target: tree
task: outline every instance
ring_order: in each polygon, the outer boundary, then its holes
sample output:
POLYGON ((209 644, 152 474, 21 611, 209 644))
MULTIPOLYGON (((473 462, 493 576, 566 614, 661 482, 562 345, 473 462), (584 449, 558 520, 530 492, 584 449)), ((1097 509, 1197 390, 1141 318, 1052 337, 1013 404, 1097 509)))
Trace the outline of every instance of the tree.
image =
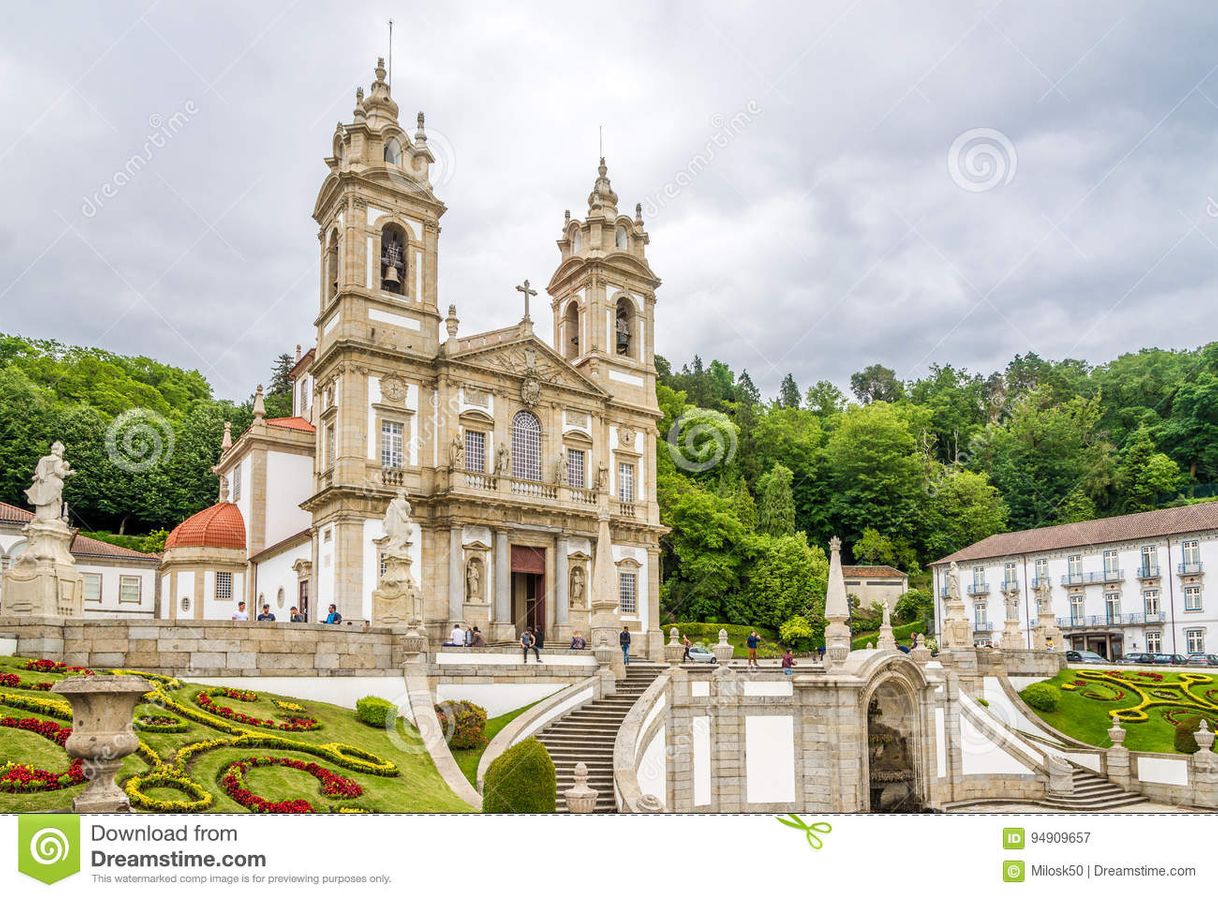
POLYGON ((904 386, 897 378, 894 371, 877 363, 851 375, 851 389, 860 402, 865 404, 878 401, 895 402, 904 397, 904 386))
POLYGON ((808 615, 814 620, 823 619, 824 601, 828 575, 828 563, 823 550, 809 545, 805 536, 801 533, 779 537, 756 536, 751 549, 754 560, 748 570, 744 592, 727 597, 726 608, 729 622, 778 629, 794 615, 808 615))
POLYGON ((852 545, 852 553, 856 562, 864 564, 886 565, 897 566, 899 562, 893 541, 873 528, 865 528, 861 537, 852 545))
POLYGON ((1140 426, 1130 436, 1122 450, 1116 476, 1120 498, 1120 512, 1129 513, 1151 510, 1158 507, 1160 502, 1174 498, 1181 486, 1184 479, 1178 465, 1164 453, 1156 451, 1155 443, 1148 427, 1140 426))
POLYGON ((1179 384, 1172 403, 1171 417, 1159 430, 1160 444, 1178 462, 1187 469, 1190 478, 1194 481, 1208 482, 1218 479, 1218 375, 1205 370, 1196 373, 1193 379, 1179 384))
POLYGON ((980 376, 950 366, 932 365, 927 377, 915 381, 911 386, 909 396, 913 403, 926 407, 930 413, 930 429, 934 436, 939 459, 948 463, 960 462, 974 435, 985 425, 987 418, 986 383, 980 376))
POLYGON ((845 407, 846 397, 833 383, 827 380, 820 380, 807 390, 805 401, 807 408, 822 418, 829 417, 838 413, 845 407))
POLYGON ((801 400, 798 386, 792 374, 788 372, 784 377, 781 383, 777 400, 777 404, 783 408, 799 408, 801 400))
POLYGON ((793 471, 780 464, 775 464, 767 476, 761 503, 758 513, 758 529, 761 533, 778 537, 790 535, 795 532, 795 509, 792 491, 793 471))
POLYGON ((1001 495, 984 473, 956 469, 947 471, 932 482, 924 512, 923 530, 924 534, 923 549, 927 560, 936 560, 1005 529, 1009 510, 1001 495))

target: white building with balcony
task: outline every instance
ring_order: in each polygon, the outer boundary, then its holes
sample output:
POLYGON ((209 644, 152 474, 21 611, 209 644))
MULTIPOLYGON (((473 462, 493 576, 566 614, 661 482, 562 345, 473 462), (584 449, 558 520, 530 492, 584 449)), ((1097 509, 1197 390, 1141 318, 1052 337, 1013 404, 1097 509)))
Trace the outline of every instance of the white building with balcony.
POLYGON ((996 645, 1003 629, 1007 594, 1017 598, 1019 624, 1029 647, 1037 615, 1036 590, 1041 582, 1048 582, 1054 614, 1069 647, 1094 651, 1110 659, 1136 651, 1175 653, 1218 652, 1218 588, 1206 581, 1218 572, 1218 501, 990 536, 933 563, 937 626, 943 617, 947 568, 953 560, 959 565, 961 590, 972 615, 975 643, 996 645))

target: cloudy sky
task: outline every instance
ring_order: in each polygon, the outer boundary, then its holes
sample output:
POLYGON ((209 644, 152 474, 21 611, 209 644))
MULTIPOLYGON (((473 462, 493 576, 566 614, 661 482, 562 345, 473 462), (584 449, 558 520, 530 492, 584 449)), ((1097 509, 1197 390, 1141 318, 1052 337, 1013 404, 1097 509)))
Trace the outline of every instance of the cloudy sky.
MULTIPOLYGON (((656 347, 678 365, 696 353, 748 369, 766 393, 790 370, 802 386, 824 377, 845 386, 851 373, 877 360, 911 378, 936 361, 989 372, 1023 351, 1098 362, 1143 346, 1191 347, 1218 337, 1218 6, 1212 3, 806 0, 795 3, 322 3, 309 0, 197 4, 162 2, 8 4, 0 16, 0 331, 140 353, 203 371, 221 397, 246 398, 276 354, 313 341, 318 251, 312 210, 336 121, 350 121, 354 94, 387 46, 385 19, 396 19, 393 92, 408 122, 422 108, 442 166, 441 306, 456 302, 466 334, 519 319, 519 280, 545 284, 555 266, 563 209, 583 212, 595 172, 599 128, 623 210, 643 201, 651 235, 650 259, 660 278, 656 347), (100 192, 175 112, 188 122, 110 197, 100 192)), ((549 335, 548 304, 537 323, 549 335)))

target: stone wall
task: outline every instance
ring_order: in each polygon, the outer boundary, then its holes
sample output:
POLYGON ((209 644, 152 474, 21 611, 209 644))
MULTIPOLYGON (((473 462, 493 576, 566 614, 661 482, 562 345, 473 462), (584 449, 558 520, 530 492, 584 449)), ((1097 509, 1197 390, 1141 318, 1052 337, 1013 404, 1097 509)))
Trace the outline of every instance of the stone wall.
POLYGON ((0 617, 0 635, 11 635, 17 639, 16 654, 23 657, 42 657, 95 668, 127 668, 179 676, 348 676, 400 673, 404 657, 399 645, 400 629, 313 624, 201 621, 192 624, 154 621, 72 620, 0 617))

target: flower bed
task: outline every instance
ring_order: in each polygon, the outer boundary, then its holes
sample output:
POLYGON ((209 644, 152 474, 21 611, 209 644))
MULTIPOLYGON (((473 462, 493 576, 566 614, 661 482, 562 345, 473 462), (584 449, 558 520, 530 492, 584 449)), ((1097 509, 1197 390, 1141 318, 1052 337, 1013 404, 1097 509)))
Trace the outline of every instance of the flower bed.
POLYGON ((45 673, 76 674, 87 676, 92 676, 96 673, 90 668, 79 666, 70 666, 63 662, 46 659, 31 659, 25 663, 24 668, 26 670, 45 673))
POLYGON ((204 690, 196 694, 194 699, 197 705, 209 713, 249 726, 287 731, 309 731, 319 728, 316 719, 309 717, 290 717, 284 720, 265 719, 254 717, 215 702, 213 698, 218 697, 245 702, 253 702, 258 700, 258 693, 221 687, 216 689, 204 690))
MULTIPOLYGON (((9 761, 0 766, 0 792, 21 793, 52 791, 78 785, 85 781, 82 759, 74 759, 65 771, 49 771, 19 762, 9 761)), ((72 731, 70 727, 65 727, 55 722, 36 718, 2 717, 0 721, 0 727, 15 729, 33 733, 63 747, 72 731)))
POLYGON ((294 799, 279 801, 270 801, 251 791, 246 783, 246 775, 251 768, 277 766, 304 771, 319 780, 322 796, 330 798, 359 798, 363 793, 362 787, 354 781, 337 774, 314 762, 306 762, 290 758, 263 756, 243 759, 229 764, 220 772, 219 783, 227 795, 239 804, 257 813, 312 813, 316 810, 307 799, 294 799))

